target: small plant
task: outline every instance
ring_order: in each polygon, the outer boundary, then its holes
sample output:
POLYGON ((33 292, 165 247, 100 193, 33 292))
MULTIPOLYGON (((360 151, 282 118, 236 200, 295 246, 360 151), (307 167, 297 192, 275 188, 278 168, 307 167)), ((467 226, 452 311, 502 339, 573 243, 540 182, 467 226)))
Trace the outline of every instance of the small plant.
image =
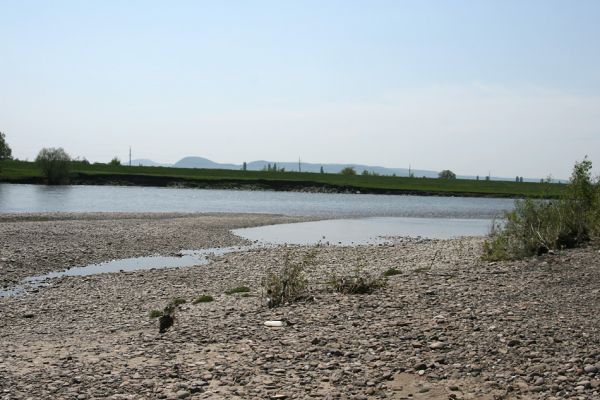
POLYGON ((193 300, 193 304, 204 303, 210 302, 214 301, 214 298, 210 295, 202 295, 193 300))
POLYGON ((164 333, 173 325, 175 318, 175 313, 178 309, 179 305, 184 304, 187 300, 180 298, 174 298, 166 305, 162 311, 157 309, 152 310, 148 313, 150 318, 159 318, 159 333, 164 333))
POLYGON ((176 307, 182 304, 185 304, 186 302, 186 300, 182 298, 175 298, 171 300, 171 304, 176 307))
POLYGON ((237 287, 226 290, 225 294, 226 293, 228 295, 232 295, 238 293, 246 293, 250 292, 250 288, 246 286, 239 286, 241 287, 237 287))
POLYGON ((304 273, 304 268, 313 262, 316 253, 312 252, 303 257, 301 261, 298 262, 291 259, 289 254, 286 254, 283 266, 280 271, 268 273, 263 280, 262 285, 266 293, 268 307, 272 308, 296 301, 307 297, 308 282, 304 273))
POLYGON ((390 268, 384 272, 383 274, 386 278, 387 277, 393 276, 401 274, 401 271, 395 268, 390 268))
POLYGON ((384 277, 374 275, 364 272, 361 267, 357 267, 352 274, 343 276, 333 275, 329 283, 329 285, 333 291, 345 294, 370 294, 383 287, 388 283, 384 277))

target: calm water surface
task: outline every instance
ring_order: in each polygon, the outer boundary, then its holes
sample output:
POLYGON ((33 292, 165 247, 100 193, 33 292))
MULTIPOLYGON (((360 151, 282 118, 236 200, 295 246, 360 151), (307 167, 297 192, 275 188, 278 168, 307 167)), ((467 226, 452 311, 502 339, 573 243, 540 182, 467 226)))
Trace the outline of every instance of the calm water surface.
POLYGON ((74 186, 52 187, 37 185, 0 184, 0 213, 49 212, 223 212, 266 213, 343 218, 382 216, 438 218, 471 218, 488 219, 500 216, 503 211, 511 209, 514 201, 509 199, 422 196, 385 195, 329 194, 286 192, 186 189, 142 187, 104 186, 74 186))

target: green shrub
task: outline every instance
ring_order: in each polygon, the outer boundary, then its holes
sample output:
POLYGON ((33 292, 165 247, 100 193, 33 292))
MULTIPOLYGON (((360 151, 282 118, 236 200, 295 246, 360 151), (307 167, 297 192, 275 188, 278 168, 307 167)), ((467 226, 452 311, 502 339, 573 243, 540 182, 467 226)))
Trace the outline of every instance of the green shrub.
POLYGON ((301 261, 295 261, 291 259, 289 254, 286 254, 283 267, 278 272, 269 272, 263 280, 262 285, 266 293, 268 307, 277 307, 287 303, 291 303, 307 297, 308 283, 304 273, 304 269, 307 265, 311 264, 315 256, 315 252, 311 252, 303 257, 301 261))
POLYGON ((108 165, 115 166, 120 166, 121 164, 121 162, 119 158, 115 156, 108 164, 108 165))
POLYGON ((210 295, 202 295, 193 300, 193 304, 204 303, 210 302, 214 301, 214 298, 210 295))
POLYGON ((186 302, 186 300, 182 298, 173 298, 170 303, 171 304, 176 307, 182 304, 185 304, 186 302))
POLYGON ((35 161, 38 166, 41 170, 48 184, 53 185, 67 184, 69 180, 69 177, 71 162, 70 156, 61 148, 43 148, 38 154, 35 161))
POLYGON ((565 193, 560 199, 551 201, 525 199, 516 201, 514 210, 506 213, 503 222, 495 223, 490 234, 490 238, 484 243, 484 258, 490 260, 504 260, 519 259, 534 255, 540 255, 550 250, 577 247, 597 236, 600 232, 600 183, 591 181, 591 163, 587 158, 576 164, 569 184, 565 193))
POLYGON ((384 272, 383 274, 386 278, 387 277, 393 276, 401 274, 401 271, 395 268, 390 268, 384 272))
POLYGON ((356 172, 354 168, 352 167, 344 167, 340 172, 340 174, 348 176, 355 176, 356 174, 356 172))
POLYGON ((149 317, 152 319, 157 318, 163 315, 163 311, 161 311, 157 309, 154 309, 149 312, 149 317))
POLYGON ((238 293, 246 293, 250 292, 250 288, 245 286, 239 286, 241 287, 237 287, 229 289, 225 292, 226 294, 230 295, 238 293))
POLYGON ((357 267, 352 274, 343 276, 333 275, 328 283, 331 289, 336 292, 346 294, 371 294, 376 290, 384 287, 387 283, 386 279, 383 276, 366 273, 362 268, 357 267))

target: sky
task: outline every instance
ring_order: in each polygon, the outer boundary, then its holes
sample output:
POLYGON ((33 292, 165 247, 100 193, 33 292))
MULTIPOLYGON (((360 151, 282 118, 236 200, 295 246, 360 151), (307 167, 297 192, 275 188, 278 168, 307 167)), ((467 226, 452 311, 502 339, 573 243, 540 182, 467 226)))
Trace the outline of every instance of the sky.
POLYGON ((130 145, 134 157, 169 163, 191 155, 233 163, 258 160, 352 163, 437 170, 449 169, 458 174, 568 178, 575 162, 588 156, 600 172, 600 0, 555 0, 325 1, 64 1, 0 0, 0 131, 4 132, 15 157, 32 160, 42 147, 62 147, 73 156, 104 162, 116 156, 126 161, 130 145))

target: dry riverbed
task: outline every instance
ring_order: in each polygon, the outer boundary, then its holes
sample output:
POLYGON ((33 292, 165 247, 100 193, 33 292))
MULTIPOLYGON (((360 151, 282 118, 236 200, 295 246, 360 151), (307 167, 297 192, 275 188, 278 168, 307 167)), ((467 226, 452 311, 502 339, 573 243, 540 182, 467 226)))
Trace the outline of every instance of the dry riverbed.
MULTIPOLYGON (((513 263, 489 263, 479 260, 481 239, 468 238, 444 241, 399 239, 385 246, 275 248, 228 254, 205 266, 64 278, 34 294, 0 299, 0 399, 96 399, 215 398, 232 399, 324 398, 337 399, 503 399, 600 398, 600 253, 593 247, 513 263), (266 272, 282 265, 286 256, 299 260, 315 251, 314 265, 307 267, 313 300, 271 309, 264 307, 260 282, 266 272), (392 267, 402 272, 389 278, 387 286, 372 295, 344 295, 328 292, 324 284, 333 273, 351 272, 357 267, 376 275, 392 267), (174 326, 164 334, 158 334, 158 322, 148 317, 149 310, 162 308, 175 296, 188 300, 177 313, 174 326), (243 285, 252 288, 248 296, 224 294, 227 289, 243 285), (214 302, 193 304, 192 299, 205 293, 214 296, 214 302), (266 328, 266 320, 287 320, 283 328, 266 328)), ((109 258, 242 243, 227 233, 227 228, 290 221, 287 217, 247 215, 128 216, 124 218, 113 216, 55 217, 45 222, 32 215, 29 222, 0 222, 1 250, 10 249, 10 261, 27 272, 0 270, 4 282, 65 266, 51 261, 55 257, 76 257, 86 263, 109 254, 109 258), (64 236, 84 235, 75 245, 62 245, 64 236), (48 235, 37 242, 34 238, 49 232, 61 232, 65 235, 48 235), (93 250, 78 257, 78 246, 93 250), (127 236, 137 231, 136 241, 127 236)))

